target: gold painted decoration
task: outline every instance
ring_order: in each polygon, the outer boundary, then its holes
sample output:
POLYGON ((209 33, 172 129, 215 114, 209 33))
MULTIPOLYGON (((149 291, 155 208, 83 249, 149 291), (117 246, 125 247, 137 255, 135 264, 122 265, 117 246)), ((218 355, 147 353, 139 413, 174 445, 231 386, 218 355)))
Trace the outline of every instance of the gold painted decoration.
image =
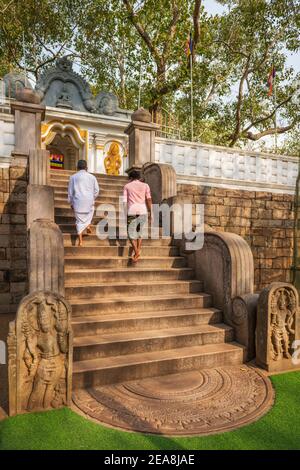
POLYGON ((106 172, 106 174, 111 175, 118 176, 120 173, 120 169, 122 165, 121 154, 120 149, 120 145, 117 141, 113 141, 110 145, 106 156, 104 160, 104 164, 106 172))

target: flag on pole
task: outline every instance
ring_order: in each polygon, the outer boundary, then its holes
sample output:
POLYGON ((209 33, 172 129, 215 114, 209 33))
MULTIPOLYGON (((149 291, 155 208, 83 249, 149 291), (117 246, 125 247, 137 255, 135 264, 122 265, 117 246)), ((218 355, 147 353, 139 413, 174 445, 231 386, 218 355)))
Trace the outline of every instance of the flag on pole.
POLYGON ((190 32, 187 39, 185 48, 185 52, 188 58, 193 52, 193 46, 192 33, 190 32))
POLYGON ((268 80, 267 84, 268 83, 269 90, 268 91, 268 96, 271 96, 273 92, 273 86, 276 74, 276 71, 274 65, 272 65, 272 68, 269 74, 268 80))

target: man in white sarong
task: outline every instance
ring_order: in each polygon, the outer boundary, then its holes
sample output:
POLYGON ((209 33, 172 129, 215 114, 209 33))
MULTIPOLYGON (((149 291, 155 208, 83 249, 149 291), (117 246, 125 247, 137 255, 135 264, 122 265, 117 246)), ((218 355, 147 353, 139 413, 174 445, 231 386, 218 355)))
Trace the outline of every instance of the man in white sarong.
POLYGON ((68 200, 75 214, 77 232, 79 239, 79 246, 82 246, 82 236, 85 229, 87 229, 87 233, 91 233, 90 225, 91 225, 94 213, 95 200, 99 193, 99 188, 97 180, 95 176, 87 172, 87 162, 84 160, 79 160, 77 166, 77 173, 76 173, 70 177, 68 189, 68 200))

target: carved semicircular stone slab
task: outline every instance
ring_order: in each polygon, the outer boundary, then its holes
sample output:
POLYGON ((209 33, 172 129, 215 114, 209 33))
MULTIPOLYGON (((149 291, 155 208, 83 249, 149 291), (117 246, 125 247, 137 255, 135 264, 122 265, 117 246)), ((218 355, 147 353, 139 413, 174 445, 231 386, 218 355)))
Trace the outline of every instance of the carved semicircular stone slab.
POLYGON ((253 368, 244 366, 230 366, 189 372, 133 381, 125 383, 95 387, 85 390, 76 390, 73 395, 73 401, 77 410, 87 416, 104 424, 126 430, 167 435, 203 435, 232 430, 255 421, 268 411, 274 402, 274 393, 270 380, 253 368))

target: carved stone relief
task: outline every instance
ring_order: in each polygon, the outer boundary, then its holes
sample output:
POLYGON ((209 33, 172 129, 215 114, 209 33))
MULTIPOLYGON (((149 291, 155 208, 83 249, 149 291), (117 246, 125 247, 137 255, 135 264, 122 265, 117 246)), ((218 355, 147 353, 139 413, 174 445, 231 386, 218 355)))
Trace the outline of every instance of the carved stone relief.
POLYGON ((72 336, 70 323, 71 309, 69 305, 62 296, 49 292, 37 291, 24 298, 19 307, 15 321, 10 323, 8 338, 9 382, 9 393, 10 415, 16 414, 28 411, 44 410, 64 406, 70 404, 72 368, 72 336))
POLYGON ((291 284, 277 283, 273 283, 262 291, 259 297, 258 306, 257 329, 257 363, 269 370, 293 369, 292 355, 293 351, 292 346, 294 340, 299 339, 299 304, 297 291, 291 284))
POLYGON ((43 103, 47 106, 62 108, 111 116, 119 115, 123 116, 129 114, 124 110, 120 110, 117 96, 110 92, 101 91, 96 97, 93 95, 90 87, 86 80, 74 71, 72 61, 67 57, 62 57, 57 60, 55 66, 50 67, 42 74, 37 82, 35 89, 43 103))

